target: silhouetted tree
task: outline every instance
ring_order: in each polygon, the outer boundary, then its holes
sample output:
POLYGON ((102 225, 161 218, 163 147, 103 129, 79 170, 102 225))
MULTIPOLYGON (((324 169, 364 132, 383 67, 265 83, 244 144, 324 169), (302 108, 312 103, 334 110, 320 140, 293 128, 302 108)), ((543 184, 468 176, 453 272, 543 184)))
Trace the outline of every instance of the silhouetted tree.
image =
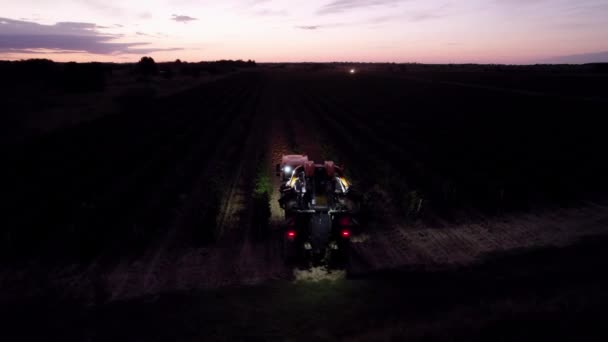
POLYGON ((30 60, 21 61, 17 62, 18 70, 19 77, 30 80, 48 80, 52 79, 55 73, 56 67, 55 63, 53 61, 46 59, 28 59, 30 60))
POLYGON ((158 74, 158 67, 156 63, 152 57, 148 57, 146 56, 141 58, 141 60, 137 63, 136 70, 137 68, 137 73, 143 76, 150 76, 158 74))

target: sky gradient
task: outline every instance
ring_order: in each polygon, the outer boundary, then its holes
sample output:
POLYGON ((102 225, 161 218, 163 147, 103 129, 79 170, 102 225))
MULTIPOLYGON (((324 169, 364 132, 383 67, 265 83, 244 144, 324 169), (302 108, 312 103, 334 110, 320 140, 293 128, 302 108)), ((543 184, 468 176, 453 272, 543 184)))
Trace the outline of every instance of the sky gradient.
POLYGON ((286 0, 129 0, 0 0, 0 59, 48 58, 59 61, 104 61, 125 62, 136 61, 143 55, 149 55, 160 61, 180 59, 190 61, 226 59, 254 59, 259 62, 317 62, 340 61, 375 62, 467 63, 506 63, 511 64, 608 62, 608 0, 313 0, 297 2, 286 0))

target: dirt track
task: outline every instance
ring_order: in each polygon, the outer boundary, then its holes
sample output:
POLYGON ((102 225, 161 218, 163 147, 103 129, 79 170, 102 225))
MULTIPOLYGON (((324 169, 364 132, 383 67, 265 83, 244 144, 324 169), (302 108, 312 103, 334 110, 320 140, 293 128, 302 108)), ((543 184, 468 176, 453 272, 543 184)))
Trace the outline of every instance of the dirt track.
MULTIPOLYGON (((164 116, 148 120, 149 133, 134 150, 144 151, 128 173, 108 166, 93 164, 90 179, 83 176, 75 181, 75 195, 80 196, 78 186, 91 186, 91 200, 97 208, 118 208, 113 217, 120 218, 120 226, 141 225, 144 234, 150 226, 160 233, 139 252, 118 259, 111 248, 102 252, 91 264, 56 268, 50 272, 39 270, 34 278, 27 271, 7 268, 0 277, 0 288, 8 289, 1 295, 6 299, 15 295, 37 295, 41 290, 36 283, 41 280, 62 297, 82 299, 90 303, 100 303, 168 292, 262 283, 275 279, 293 280, 293 271, 282 263, 277 239, 257 240, 251 230, 251 195, 259 157, 266 154, 274 188, 271 194, 271 225, 275 230, 281 223, 282 213, 277 203, 279 182, 274 175, 274 165, 283 153, 306 153, 315 161, 330 154, 339 157, 346 145, 353 149, 345 159, 355 162, 367 162, 349 166, 354 169, 383 158, 382 154, 365 154, 363 150, 354 150, 368 142, 384 146, 391 152, 399 152, 381 137, 376 136, 341 104, 309 85, 315 80, 299 73, 295 78, 286 71, 266 71, 234 76, 221 81, 215 98, 207 99, 204 121, 193 113, 186 113, 177 123, 164 116), (217 231, 203 233, 212 237, 200 238, 209 209, 211 180, 219 176, 221 186, 216 219, 217 231), (351 144, 345 127, 355 128, 359 139, 351 144), (173 210, 157 216, 153 211, 170 204, 173 210), (107 167, 108 173, 94 173, 95 167, 107 167), (161 135, 164 128, 173 128, 173 134, 161 135), (117 198, 123 198, 116 204, 110 204, 117 198)), ((351 271, 358 275, 389 269, 444 269, 479 263, 488 255, 528 248, 569 245, 584 237, 607 234, 608 210, 605 206, 590 206, 586 208, 534 214, 521 214, 512 217, 446 227, 408 226, 394 220, 368 228, 365 233, 353 239, 354 255, 351 271)), ((108 131, 121 126, 120 118, 109 118, 93 124, 86 129, 108 131)), ((180 94, 178 102, 187 102, 189 109, 208 88, 202 87, 180 94)), ((76 217, 77 224, 85 225, 104 215, 85 208, 84 218, 76 217)), ((111 156, 111 150, 98 149, 116 159, 128 159, 128 155, 111 156)), ((69 172, 78 165, 68 165, 62 171, 69 172)), ((371 170, 367 168, 358 171, 358 176, 371 170)), ((89 140, 77 134, 74 139, 89 140)), ((106 224, 112 218, 103 217, 106 224)))

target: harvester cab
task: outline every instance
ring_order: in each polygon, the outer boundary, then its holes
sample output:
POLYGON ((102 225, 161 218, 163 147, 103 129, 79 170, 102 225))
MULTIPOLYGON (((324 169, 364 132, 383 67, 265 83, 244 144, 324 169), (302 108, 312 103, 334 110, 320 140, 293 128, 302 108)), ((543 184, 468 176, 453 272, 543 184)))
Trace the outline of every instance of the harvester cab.
POLYGON ((299 166, 304 165, 304 163, 308 162, 308 157, 305 155, 284 155, 281 160, 281 164, 276 164, 276 175, 280 177, 282 181, 286 181, 290 179, 294 173, 295 168, 299 166))

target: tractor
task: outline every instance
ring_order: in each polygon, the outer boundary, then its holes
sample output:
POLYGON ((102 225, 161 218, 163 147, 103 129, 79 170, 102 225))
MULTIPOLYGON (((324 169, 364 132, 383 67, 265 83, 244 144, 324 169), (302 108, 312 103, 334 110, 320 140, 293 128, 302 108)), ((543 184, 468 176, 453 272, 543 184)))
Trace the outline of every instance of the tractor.
POLYGON ((281 177, 283 183, 280 188, 280 196, 279 203, 285 214, 285 219, 283 227, 283 251, 285 258, 289 261, 299 261, 311 266, 322 265, 333 266, 343 264, 347 261, 351 235, 357 231, 358 227, 357 216, 359 209, 358 200, 345 176, 343 167, 337 165, 331 161, 326 161, 322 164, 316 164, 304 155, 287 155, 282 158, 282 163, 276 165, 277 176, 281 177))

